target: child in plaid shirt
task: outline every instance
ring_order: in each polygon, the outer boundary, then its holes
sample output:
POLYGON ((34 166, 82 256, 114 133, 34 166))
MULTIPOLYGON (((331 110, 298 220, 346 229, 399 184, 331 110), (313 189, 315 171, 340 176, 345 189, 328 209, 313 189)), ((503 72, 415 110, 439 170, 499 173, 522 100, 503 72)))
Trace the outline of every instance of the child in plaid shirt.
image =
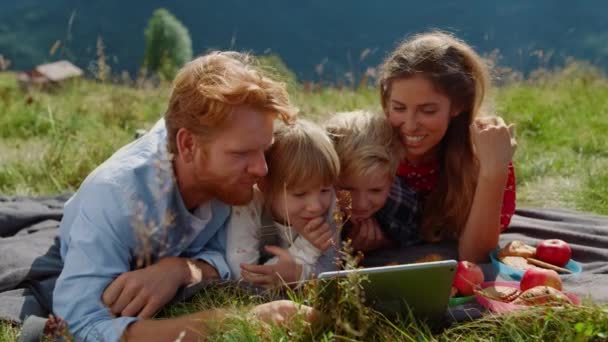
POLYGON ((401 179, 395 176, 397 166, 403 155, 403 148, 395 132, 382 114, 363 111, 337 113, 325 123, 326 130, 330 135, 340 159, 341 171, 337 187, 351 194, 351 207, 348 211, 348 219, 343 228, 343 238, 351 240, 355 250, 367 252, 386 247, 400 246, 403 242, 410 243, 418 240, 416 219, 417 207, 416 194, 403 184, 401 179))

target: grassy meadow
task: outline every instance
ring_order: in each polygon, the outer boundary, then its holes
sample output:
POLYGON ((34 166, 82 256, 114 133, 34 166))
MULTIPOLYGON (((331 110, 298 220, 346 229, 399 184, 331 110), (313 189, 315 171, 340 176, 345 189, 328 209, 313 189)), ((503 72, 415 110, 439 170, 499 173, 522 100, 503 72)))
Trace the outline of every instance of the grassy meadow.
MULTIPOLYGON (((150 128, 164 111, 169 92, 169 85, 151 86, 129 86, 80 80, 51 92, 32 91, 27 93, 20 90, 12 73, 0 73, 0 193, 7 195, 44 195, 75 190, 89 172, 118 148, 132 140, 137 128, 150 128)), ((517 124, 518 149, 515 156, 519 206, 560 207, 608 215, 608 156, 608 141, 604 132, 608 131, 608 80, 595 69, 578 64, 573 64, 559 71, 539 73, 531 80, 507 84, 495 90, 491 111, 517 124)), ((302 87, 292 87, 292 98, 301 111, 302 115, 320 120, 329 113, 363 108, 378 110, 378 94, 375 88, 342 89, 328 88, 305 92, 302 87)))
MULTIPOLYGON (((128 85, 86 80, 78 80, 51 91, 22 91, 16 83, 15 74, 3 71, 0 75, 0 194, 34 196, 75 191, 86 175, 121 146, 131 141, 136 130, 150 128, 164 111, 169 92, 169 84, 151 86, 138 81, 128 85)), ((514 161, 516 167, 518 206, 557 207, 608 215, 608 79, 595 69, 581 64, 571 64, 557 71, 539 71, 526 80, 502 84, 493 94, 492 112, 517 125, 518 148, 514 161)), ((357 305, 352 298, 342 303, 342 307, 330 315, 333 319, 318 328, 297 324, 290 330, 262 327, 243 318, 243 309, 264 299, 247 295, 232 287, 200 293, 193 304, 174 306, 161 313, 165 317, 217 306, 232 307, 237 314, 222 331, 215 334, 211 340, 243 341, 264 340, 310 340, 321 341, 340 340, 415 341, 438 340, 452 341, 491 340, 495 341, 554 340, 583 341, 608 339, 608 307, 588 303, 571 311, 539 308, 523 313, 497 317, 489 315, 483 319, 450 327, 436 331, 412 319, 394 323, 357 305), (355 329, 348 329, 338 322, 355 322, 355 329)), ((293 86, 291 96, 303 115, 320 120, 329 113, 363 108, 375 110, 379 108, 376 88, 323 88, 308 92, 304 86, 293 86)), ((0 323, 0 341, 16 340, 17 328, 0 323)), ((295 299, 314 305, 314 298, 306 292, 293 294, 295 299)))

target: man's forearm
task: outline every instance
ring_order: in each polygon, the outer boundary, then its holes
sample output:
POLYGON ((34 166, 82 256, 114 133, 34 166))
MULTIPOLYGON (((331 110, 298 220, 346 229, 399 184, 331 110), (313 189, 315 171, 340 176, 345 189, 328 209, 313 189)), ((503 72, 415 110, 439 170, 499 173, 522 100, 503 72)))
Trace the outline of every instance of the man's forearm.
POLYGON ((179 270, 181 282, 181 286, 187 286, 199 283, 204 279, 219 279, 219 274, 217 270, 207 262, 183 257, 167 257, 158 262, 174 264, 170 268, 179 270))
POLYGON ((210 327, 217 329, 221 324, 229 311, 220 309, 212 309, 177 318, 158 320, 143 320, 137 321, 130 325, 123 334, 121 340, 126 341, 150 341, 154 340, 163 341, 172 341, 176 340, 183 335, 180 341, 201 341, 206 339, 212 331, 210 327))

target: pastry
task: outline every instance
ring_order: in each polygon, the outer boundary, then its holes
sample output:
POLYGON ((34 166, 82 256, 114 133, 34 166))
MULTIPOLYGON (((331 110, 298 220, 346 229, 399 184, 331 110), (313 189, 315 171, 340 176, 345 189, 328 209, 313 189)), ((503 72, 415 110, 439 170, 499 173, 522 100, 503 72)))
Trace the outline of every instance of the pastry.
POLYGON ((526 270, 535 266, 529 263, 528 262, 526 258, 519 256, 506 256, 499 259, 501 262, 510 267, 522 270, 526 270))
POLYGON ((500 258, 508 256, 517 256, 527 258, 535 256, 536 252, 536 248, 526 244, 519 240, 515 240, 510 242, 501 249, 500 249, 498 253, 498 257, 500 258))
POLYGON ((547 305, 558 306, 566 304, 573 304, 569 297, 562 292, 552 287, 546 286, 536 286, 525 291, 516 299, 511 303, 519 305, 547 305))
POLYGON ((505 286, 501 286, 497 285, 498 286, 490 286, 483 289, 477 291, 477 293, 487 298, 507 303, 511 302, 517 298, 521 293, 519 289, 512 287, 505 286))

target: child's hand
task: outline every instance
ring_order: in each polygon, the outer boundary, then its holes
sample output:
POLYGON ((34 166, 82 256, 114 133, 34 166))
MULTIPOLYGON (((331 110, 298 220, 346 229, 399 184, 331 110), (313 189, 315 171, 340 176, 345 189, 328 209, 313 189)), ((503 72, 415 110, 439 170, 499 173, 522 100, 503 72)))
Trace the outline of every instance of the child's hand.
POLYGON ((275 246, 265 246, 266 251, 278 257, 278 262, 274 264, 261 265, 245 264, 241 264, 241 275, 243 279, 254 284, 267 288, 271 288, 283 284, 292 284, 297 282, 300 280, 302 272, 302 265, 298 264, 293 257, 286 249, 275 246))
POLYGON ((314 246, 322 252, 325 252, 333 243, 333 233, 328 223, 324 219, 323 217, 318 217, 308 222, 300 232, 297 232, 314 246))
POLYGON ((353 248, 365 252, 372 251, 384 246, 390 245, 391 241, 387 238, 377 222, 373 217, 368 219, 364 220, 357 224, 353 224, 352 229, 348 232, 347 237, 351 239, 353 248))
POLYGON ((490 120, 479 118, 470 126, 471 137, 480 166, 480 175, 486 176, 505 175, 508 173, 508 166, 511 161, 517 145, 514 136, 514 125, 507 126, 502 119, 497 117, 490 120))

